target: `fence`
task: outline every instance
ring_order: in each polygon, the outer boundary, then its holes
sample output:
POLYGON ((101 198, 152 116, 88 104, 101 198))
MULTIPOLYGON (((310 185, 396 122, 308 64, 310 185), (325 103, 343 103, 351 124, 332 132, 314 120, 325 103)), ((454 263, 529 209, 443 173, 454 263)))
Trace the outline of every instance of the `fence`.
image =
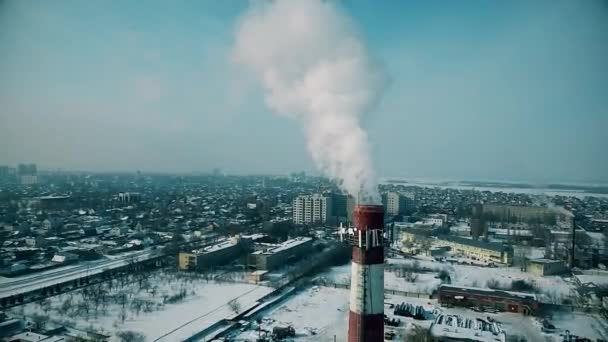
MULTIPOLYGON (((398 295, 406 297, 425 298, 431 298, 432 296, 431 294, 420 292, 416 292, 404 291, 395 289, 391 289, 385 288, 383 293, 387 294, 398 295)), ((320 280, 315 280, 313 283, 318 286, 328 287, 333 288, 350 289, 350 284, 337 283, 320 280)))

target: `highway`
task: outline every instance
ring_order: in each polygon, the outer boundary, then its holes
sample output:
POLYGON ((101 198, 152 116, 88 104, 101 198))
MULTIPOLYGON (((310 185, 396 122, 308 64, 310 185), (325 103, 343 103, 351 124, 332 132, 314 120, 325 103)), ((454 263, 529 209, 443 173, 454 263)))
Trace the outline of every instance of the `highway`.
POLYGON ((26 293, 47 287, 98 274, 111 269, 122 267, 134 262, 140 262, 161 256, 161 250, 145 250, 122 255, 117 258, 82 262, 76 265, 66 266, 42 272, 11 278, 0 278, 0 299, 26 293))

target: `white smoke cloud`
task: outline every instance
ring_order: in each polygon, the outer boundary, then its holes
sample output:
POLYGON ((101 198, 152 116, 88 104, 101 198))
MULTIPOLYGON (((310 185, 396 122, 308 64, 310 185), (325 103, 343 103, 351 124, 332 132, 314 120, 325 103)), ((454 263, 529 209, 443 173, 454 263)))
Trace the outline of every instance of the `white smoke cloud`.
POLYGON ((347 17, 343 16, 331 2, 312 0, 278 0, 273 2, 254 3, 237 24, 234 54, 235 61, 250 68, 260 80, 266 90, 266 104, 277 112, 297 119, 302 125, 308 141, 308 148, 317 167, 331 177, 339 181, 344 190, 365 202, 379 202, 377 180, 373 170, 367 133, 360 126, 360 116, 371 108, 378 99, 384 87, 385 77, 383 70, 373 62, 347 17))

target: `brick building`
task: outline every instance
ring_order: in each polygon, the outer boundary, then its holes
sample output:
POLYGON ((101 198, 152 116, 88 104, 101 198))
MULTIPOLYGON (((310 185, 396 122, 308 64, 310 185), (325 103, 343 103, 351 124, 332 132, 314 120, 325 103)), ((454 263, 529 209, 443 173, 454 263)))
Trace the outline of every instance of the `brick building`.
POLYGON ((487 307, 497 309, 501 311, 527 314, 536 314, 539 310, 539 304, 535 295, 526 293, 478 288, 453 286, 444 284, 439 287, 438 292, 438 300, 441 305, 452 305, 462 307, 487 307))

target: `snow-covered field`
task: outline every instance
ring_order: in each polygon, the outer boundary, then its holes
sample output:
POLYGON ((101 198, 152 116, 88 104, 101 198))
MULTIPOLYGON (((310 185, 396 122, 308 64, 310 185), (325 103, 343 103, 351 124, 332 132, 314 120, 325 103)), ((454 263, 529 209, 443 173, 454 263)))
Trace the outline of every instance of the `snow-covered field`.
MULTIPOLYGON (((260 327, 262 331, 271 331, 274 326, 293 326, 297 335, 294 341, 333 341, 335 335, 337 341, 345 341, 347 332, 349 290, 328 287, 314 286, 303 291, 292 297, 278 307, 264 314, 260 327)), ((490 316, 501 323, 502 327, 509 336, 514 335, 525 337, 529 341, 541 341, 554 342, 561 341, 560 334, 568 330, 572 333, 577 335, 595 339, 606 339, 608 332, 608 325, 600 316, 581 313, 557 313, 549 320, 560 330, 555 334, 546 334, 541 331, 540 321, 534 317, 511 313, 500 313, 494 314, 480 313, 464 308, 444 308, 439 306, 436 300, 385 294, 385 315, 401 319, 401 326, 394 328, 385 328, 397 333, 397 340, 408 335, 416 325, 427 329, 431 326, 432 320, 421 321, 399 316, 394 316, 389 304, 399 304, 403 302, 415 305, 422 305, 427 311, 431 312, 439 310, 447 314, 454 314, 471 318, 486 318, 490 316)), ((264 332, 257 331, 257 325, 254 321, 249 330, 233 335, 240 341, 253 341, 264 332)), ((338 270, 345 271, 346 267, 339 267, 338 270)))
POLYGON ((533 284, 542 292, 539 295, 542 300, 553 302, 560 302, 567 297, 571 295, 572 290, 576 287, 572 279, 555 276, 549 276, 541 277, 522 271, 517 267, 497 267, 493 268, 468 265, 463 265, 443 263, 433 260, 393 259, 389 259, 388 262, 393 263, 400 263, 411 264, 416 263, 422 267, 439 270, 446 270, 450 275, 452 284, 457 285, 476 287, 486 287, 489 281, 495 281, 502 286, 507 287, 515 280, 524 280, 533 284))
POLYGON ((13 309, 12 314, 30 316, 45 315, 55 322, 63 322, 70 326, 89 331, 105 332, 112 335, 120 331, 134 331, 142 333, 148 341, 178 341, 191 336, 221 320, 234 314, 234 309, 227 303, 234 299, 239 305, 238 311, 242 311, 255 304, 257 300, 273 291, 273 288, 242 283, 208 281, 196 274, 187 273, 165 272, 160 271, 142 277, 132 276, 124 281, 117 279, 99 286, 95 285, 82 290, 59 295, 41 303, 34 303, 13 309))
MULTIPOLYGON (((395 290, 416 293, 430 294, 440 285, 440 279, 436 279, 436 273, 415 273, 415 279, 411 278, 408 280, 403 274, 396 272, 385 271, 384 277, 385 289, 395 290)), ((346 285, 350 284, 351 265, 346 265, 333 267, 329 270, 321 274, 319 277, 324 279, 331 283, 346 285)))
MULTIPOLYGON (((276 326, 286 327, 293 326, 296 332, 295 341, 334 341, 334 335, 337 341, 345 341, 347 332, 349 305, 349 291, 345 289, 339 289, 315 286, 307 289, 290 298, 287 302, 265 314, 259 327, 269 332, 276 326)), ((264 333, 258 331, 255 322, 249 330, 239 333, 236 339, 240 341, 255 341, 258 336, 264 333)))

